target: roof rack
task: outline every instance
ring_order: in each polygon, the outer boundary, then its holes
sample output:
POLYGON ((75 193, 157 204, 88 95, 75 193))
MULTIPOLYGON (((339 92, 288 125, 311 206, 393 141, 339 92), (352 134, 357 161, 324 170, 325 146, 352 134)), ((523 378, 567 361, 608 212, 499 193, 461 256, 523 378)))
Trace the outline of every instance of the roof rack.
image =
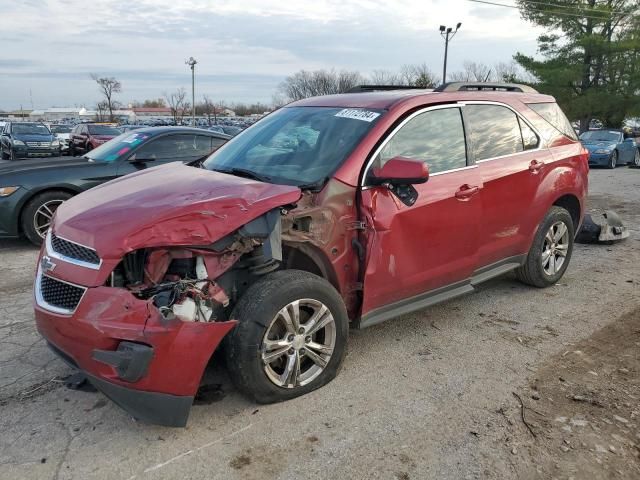
POLYGON ((535 89, 527 85, 511 83, 498 83, 470 82, 451 82, 440 85, 433 91, 440 92, 476 91, 499 91, 525 93, 539 93, 535 89))
POLYGON ((378 91, 403 90, 406 89, 419 89, 424 90, 424 88, 415 86, 399 85, 360 85, 351 88, 344 93, 360 93, 378 91))

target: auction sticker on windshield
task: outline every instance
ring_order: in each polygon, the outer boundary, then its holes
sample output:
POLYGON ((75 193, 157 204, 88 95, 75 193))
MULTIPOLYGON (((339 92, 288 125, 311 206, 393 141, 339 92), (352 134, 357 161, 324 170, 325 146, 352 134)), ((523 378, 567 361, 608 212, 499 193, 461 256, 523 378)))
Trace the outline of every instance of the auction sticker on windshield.
POLYGON ((359 120, 367 122, 371 122, 377 118, 380 114, 380 113, 359 109, 344 109, 334 115, 337 117, 347 118, 359 120))

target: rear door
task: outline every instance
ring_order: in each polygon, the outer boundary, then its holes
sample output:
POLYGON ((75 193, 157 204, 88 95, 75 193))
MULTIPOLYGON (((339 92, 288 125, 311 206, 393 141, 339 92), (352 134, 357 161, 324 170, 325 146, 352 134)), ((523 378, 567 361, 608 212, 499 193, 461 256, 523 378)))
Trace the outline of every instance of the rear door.
POLYGON ((505 105, 469 102, 464 108, 464 114, 469 126, 475 160, 483 184, 482 201, 483 218, 480 227, 479 248, 478 255, 479 267, 484 267, 504 261, 519 261, 518 255, 526 254, 531 236, 532 223, 528 221, 528 209, 533 203, 545 171, 553 160, 547 148, 541 148, 541 138, 526 121, 505 105))
POLYGON ((373 324, 400 313, 422 307, 435 289, 454 288, 469 278, 477 265, 478 236, 481 213, 481 198, 482 182, 476 166, 470 163, 466 145, 465 131, 461 110, 458 106, 428 108, 412 114, 392 132, 374 154, 369 171, 382 165, 393 157, 400 156, 425 161, 430 167, 430 177, 428 182, 414 186, 419 196, 413 205, 406 205, 390 190, 383 186, 367 186, 366 175, 361 197, 361 210, 367 224, 366 245, 366 270, 364 276, 362 318, 362 324, 373 324))

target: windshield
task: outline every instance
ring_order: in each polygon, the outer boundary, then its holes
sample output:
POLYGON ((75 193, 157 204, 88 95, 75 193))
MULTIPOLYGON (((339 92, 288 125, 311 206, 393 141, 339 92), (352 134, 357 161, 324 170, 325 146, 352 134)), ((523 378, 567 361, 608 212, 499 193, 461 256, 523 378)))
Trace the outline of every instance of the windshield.
POLYGON ((590 131, 583 133, 580 137, 581 140, 593 142, 595 141, 614 142, 619 142, 621 139, 621 133, 614 131, 590 131))
POLYGON ((56 134, 61 133, 70 133, 71 129, 70 127, 64 126, 52 126, 51 129, 52 133, 56 134))
POLYGON ((89 152, 83 156, 95 161, 106 162, 111 162, 115 161, 123 155, 127 154, 146 140, 152 136, 146 133, 127 132, 116 137, 89 152))
POLYGON ((41 124, 12 124, 12 133, 17 134, 25 134, 46 135, 50 135, 50 131, 45 125, 41 124))
POLYGON ((97 135, 116 136, 121 134, 121 131, 113 127, 105 125, 89 125, 88 128, 90 134, 97 135))
POLYGON ((269 182, 300 186, 314 184, 323 181, 337 169, 362 139, 371 129, 381 115, 381 111, 324 107, 285 107, 269 115, 235 137, 209 157, 203 166, 207 169, 232 173, 234 169, 251 172, 269 182))

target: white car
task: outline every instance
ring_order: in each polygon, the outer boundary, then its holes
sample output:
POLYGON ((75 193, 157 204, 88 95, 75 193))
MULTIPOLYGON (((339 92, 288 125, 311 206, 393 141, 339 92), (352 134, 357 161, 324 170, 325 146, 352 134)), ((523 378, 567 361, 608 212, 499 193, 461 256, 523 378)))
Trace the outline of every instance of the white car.
POLYGON ((61 153, 63 154, 69 152, 69 142, 71 129, 72 127, 68 125, 51 125, 50 128, 52 133, 59 139, 61 148, 61 153))

